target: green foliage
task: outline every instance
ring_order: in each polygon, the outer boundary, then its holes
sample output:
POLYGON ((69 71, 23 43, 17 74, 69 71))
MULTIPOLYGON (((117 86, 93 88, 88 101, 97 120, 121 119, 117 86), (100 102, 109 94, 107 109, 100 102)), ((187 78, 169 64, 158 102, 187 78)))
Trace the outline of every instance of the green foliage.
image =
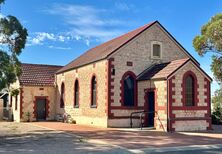
POLYGON ((21 65, 19 61, 17 60, 19 59, 14 59, 14 61, 12 61, 10 56, 5 52, 1 50, 0 51, 0 89, 2 89, 9 86, 9 84, 15 82, 16 80, 16 76, 19 76, 21 73, 20 65, 21 65))
POLYGON ((214 75, 216 80, 220 83, 221 83, 222 79, 222 57, 217 55, 213 55, 212 58, 211 71, 212 71, 214 75))
POLYGON ((220 13, 211 18, 211 19, 208 23, 202 26, 201 30, 201 34, 197 36, 193 39, 193 46, 200 56, 202 56, 208 52, 211 52, 215 54, 212 57, 213 62, 211 66, 211 70, 212 70, 215 77, 218 82, 222 82, 222 14, 220 13))
POLYGON ((27 120, 26 118, 27 122, 30 122, 31 113, 31 111, 30 113, 29 111, 25 113, 27 120))
POLYGON ((5 1, 6 0, 0 0, 0 4, 3 4, 5 1))
POLYGON ((222 89, 219 90, 218 89, 215 93, 215 95, 212 99, 213 109, 212 117, 214 125, 215 124, 217 124, 222 123, 222 89))
MULTIPOLYGON (((21 53, 22 51, 25 47, 26 40, 28 35, 27 30, 28 29, 24 28, 16 17, 10 15, 0 19, 0 37, 1 35, 0 44, 0 90, 4 88, 8 88, 11 83, 15 82, 17 77, 21 74, 21 64, 18 59, 18 57, 21 53)), ((0 4, 4 3, 4 0, 0 0, 0 4)))
POLYGON ((24 28, 23 27, 16 17, 12 16, 8 16, 4 18, 1 18, 0 21, 0 35, 3 36, 5 36, 1 39, 1 43, 7 45, 12 53, 13 56, 16 56, 20 54, 22 49, 25 47, 26 39, 27 35, 27 30, 24 28))
POLYGON ((19 94, 19 90, 17 89, 11 91, 11 96, 17 96, 19 94))

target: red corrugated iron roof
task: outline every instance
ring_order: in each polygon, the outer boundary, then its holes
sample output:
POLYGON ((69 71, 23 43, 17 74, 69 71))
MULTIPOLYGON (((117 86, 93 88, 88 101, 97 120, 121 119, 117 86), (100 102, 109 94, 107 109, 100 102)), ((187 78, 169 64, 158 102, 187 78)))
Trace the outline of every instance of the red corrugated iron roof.
POLYGON ((20 77, 19 76, 19 81, 21 85, 35 85, 37 86, 42 85, 46 85, 50 86, 54 85, 55 79, 55 74, 58 70, 62 68, 62 66, 52 65, 33 64, 28 64, 24 63, 22 65, 22 73, 20 77))
POLYGON ((172 61, 170 62, 164 63, 153 65, 141 73, 137 78, 137 80, 143 80, 160 79, 167 79, 167 77, 177 70, 179 68, 185 64, 185 63, 191 59, 187 58, 184 58, 186 59, 181 59, 172 61))
POLYGON ((90 49, 79 57, 68 64, 58 71, 57 73, 59 73, 79 67, 96 61, 107 58, 108 56, 125 44, 131 40, 145 30, 155 23, 157 22, 153 22, 148 24, 147 24, 137 29, 120 36, 102 44, 90 49))

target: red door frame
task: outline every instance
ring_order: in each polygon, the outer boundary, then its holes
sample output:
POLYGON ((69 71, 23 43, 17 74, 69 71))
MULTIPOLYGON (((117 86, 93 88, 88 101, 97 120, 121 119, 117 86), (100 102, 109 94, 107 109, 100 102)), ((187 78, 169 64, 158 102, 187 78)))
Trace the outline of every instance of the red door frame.
POLYGON ((37 100, 40 99, 45 99, 46 101, 46 121, 49 116, 49 101, 48 96, 35 96, 34 105, 33 109, 35 110, 33 111, 34 119, 35 117, 37 121, 37 100))

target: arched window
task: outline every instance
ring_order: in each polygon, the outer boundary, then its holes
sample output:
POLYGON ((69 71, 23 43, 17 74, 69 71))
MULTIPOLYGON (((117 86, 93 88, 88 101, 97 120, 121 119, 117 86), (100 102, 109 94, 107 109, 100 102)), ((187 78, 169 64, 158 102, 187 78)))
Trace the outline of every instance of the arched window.
POLYGON ((195 96, 194 91, 194 82, 195 82, 193 77, 192 75, 188 75, 185 79, 185 106, 194 106, 195 103, 194 94, 195 96))
POLYGON ((96 107, 97 105, 97 81, 95 76, 93 76, 91 82, 91 107, 96 107))
POLYGON ((122 81, 122 87, 123 85, 122 90, 123 90, 122 93, 122 98, 123 96, 122 100, 123 106, 135 106, 136 104, 136 90, 137 90, 135 75, 132 73, 127 73, 123 76, 122 81))
POLYGON ((79 84, 78 80, 76 80, 74 86, 74 107, 79 107, 79 84))
POLYGON ((60 108, 64 108, 64 102, 65 90, 65 86, 63 82, 61 85, 61 91, 60 104, 60 108))

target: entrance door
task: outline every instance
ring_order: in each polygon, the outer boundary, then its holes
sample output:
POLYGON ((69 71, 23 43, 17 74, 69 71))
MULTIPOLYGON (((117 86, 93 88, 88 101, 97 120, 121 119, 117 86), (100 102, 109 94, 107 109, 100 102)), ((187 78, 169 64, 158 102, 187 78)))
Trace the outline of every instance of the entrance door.
POLYGON ((46 99, 37 99, 37 121, 46 120, 46 99))
POLYGON ((148 116, 148 127, 154 127, 154 122, 155 112, 154 114, 155 108, 155 95, 154 91, 150 91, 150 93, 149 91, 147 95, 148 99, 147 97, 148 103, 148 113, 149 111, 148 116))

